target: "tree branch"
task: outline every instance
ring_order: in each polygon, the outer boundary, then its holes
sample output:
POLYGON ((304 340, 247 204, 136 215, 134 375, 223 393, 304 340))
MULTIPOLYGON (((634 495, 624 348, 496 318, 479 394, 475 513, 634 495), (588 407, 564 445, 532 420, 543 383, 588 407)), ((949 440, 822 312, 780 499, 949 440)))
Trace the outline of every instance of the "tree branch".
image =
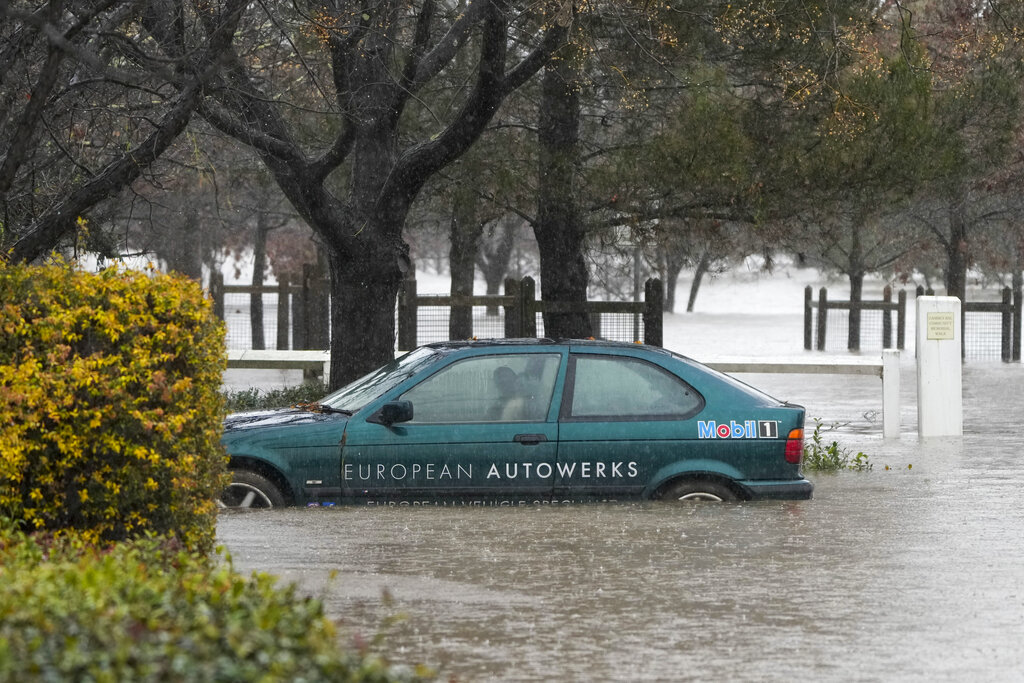
MULTIPOLYGON (((433 78, 452 60, 468 37, 474 27, 486 13, 495 11, 493 4, 495 0, 477 0, 469 5, 461 17, 454 23, 446 34, 431 51, 418 60, 418 66, 415 74, 408 83, 407 92, 412 93, 417 91, 427 82, 433 78)), ((501 35, 501 43, 505 43, 505 36, 501 35)))
POLYGON ((139 177, 144 167, 154 162, 173 142, 186 126, 201 96, 202 90, 201 83, 197 80, 183 90, 176 103, 159 122, 158 127, 140 146, 111 163, 93 178, 70 193, 64 200, 49 208, 34 220, 26 234, 16 241, 10 253, 10 259, 14 261, 30 261, 44 254, 56 244, 62 236, 73 229, 77 217, 101 200, 113 194, 139 177))
POLYGON ((427 142, 414 146, 401 158, 385 192, 392 190, 400 183, 418 189, 424 179, 456 158, 472 144, 487 125, 505 96, 543 66, 557 47, 563 43, 567 30, 564 26, 556 25, 547 29, 538 46, 515 69, 513 74, 506 76, 505 72, 507 20, 493 0, 479 0, 471 6, 486 6, 481 41, 481 58, 474 87, 460 111, 446 129, 427 142))

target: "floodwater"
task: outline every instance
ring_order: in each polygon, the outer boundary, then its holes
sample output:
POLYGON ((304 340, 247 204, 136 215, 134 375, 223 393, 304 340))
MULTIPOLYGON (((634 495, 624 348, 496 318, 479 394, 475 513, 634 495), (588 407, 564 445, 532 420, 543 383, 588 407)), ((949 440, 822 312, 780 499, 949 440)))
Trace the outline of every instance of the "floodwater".
POLYGON ((917 439, 913 365, 904 361, 902 439, 880 438, 881 381, 865 377, 764 375, 742 377, 776 396, 805 404, 809 416, 843 424, 825 436, 869 455, 872 471, 813 476, 816 497, 810 501, 674 506, 655 504, 512 508, 316 508, 222 515, 217 531, 239 571, 267 570, 321 597, 347 638, 373 636, 391 616, 402 618, 388 628, 387 648, 395 662, 422 662, 459 681, 638 680, 1018 681, 1024 678, 1024 453, 1024 368, 1019 365, 967 365, 964 374, 965 435, 961 438, 917 439))

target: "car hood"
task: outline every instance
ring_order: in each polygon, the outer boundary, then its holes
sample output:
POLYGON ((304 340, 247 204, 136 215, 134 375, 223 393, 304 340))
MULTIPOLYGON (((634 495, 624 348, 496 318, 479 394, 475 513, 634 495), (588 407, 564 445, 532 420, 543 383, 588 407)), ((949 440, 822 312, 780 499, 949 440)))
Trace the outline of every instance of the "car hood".
POLYGON ((226 434, 243 430, 260 429, 283 427, 297 425, 309 425, 327 422, 337 422, 340 416, 336 414, 321 412, 293 407, 280 409, 235 413, 227 416, 224 421, 224 430, 226 434))

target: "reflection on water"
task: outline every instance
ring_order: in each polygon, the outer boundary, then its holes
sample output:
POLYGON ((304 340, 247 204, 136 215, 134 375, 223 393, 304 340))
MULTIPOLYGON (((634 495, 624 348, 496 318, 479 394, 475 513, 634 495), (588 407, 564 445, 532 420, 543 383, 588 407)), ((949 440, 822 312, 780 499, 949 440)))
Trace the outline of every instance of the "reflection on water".
MULTIPOLYGON (((870 454, 873 471, 815 477, 815 500, 678 507, 662 505, 614 505, 555 508, 356 508, 302 509, 222 516, 218 531, 240 570, 268 570, 324 596, 329 611, 350 632, 373 633, 383 618, 400 612, 406 616, 388 638, 397 660, 428 662, 460 680, 853 680, 1019 680, 1024 670, 1024 472, 1020 455, 1023 373, 1019 367, 969 367, 965 375, 965 438, 920 441, 908 430, 900 441, 882 441, 865 417, 881 400, 877 379, 776 377, 755 383, 778 396, 805 404, 809 413, 852 425, 835 435, 847 446, 870 454)), ((904 409, 904 429, 913 430, 915 415, 904 409)), ((904 379, 905 407, 913 393, 913 382, 904 379)))

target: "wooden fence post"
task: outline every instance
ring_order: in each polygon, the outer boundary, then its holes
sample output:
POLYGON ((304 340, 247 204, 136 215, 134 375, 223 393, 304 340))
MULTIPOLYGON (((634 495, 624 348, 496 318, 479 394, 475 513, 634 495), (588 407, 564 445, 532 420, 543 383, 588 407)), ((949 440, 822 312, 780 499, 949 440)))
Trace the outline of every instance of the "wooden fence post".
POLYGON ((522 318, 521 331, 524 337, 531 338, 537 337, 536 314, 536 287, 535 282, 532 277, 527 276, 522 279, 520 289, 520 308, 522 312, 522 318))
POLYGON ((314 264, 304 264, 299 305, 294 315, 295 335, 295 347, 299 349, 324 349, 329 347, 329 297, 327 283, 314 264))
POLYGON ((818 351, 824 351, 825 348, 828 312, 827 291, 823 286, 819 291, 819 297, 817 317, 817 340, 816 347, 818 351))
POLYGON ((277 335, 276 348, 280 350, 285 350, 289 349, 289 339, 290 311, 291 301, 288 277, 282 274, 278 279, 277 304, 277 335))
POLYGON ((812 350, 812 329, 813 313, 812 309, 813 289, 809 284, 804 291, 804 350, 812 350))
POLYGON ((330 345, 330 285, 320 268, 313 268, 310 284, 311 301, 312 307, 310 321, 310 341, 315 349, 328 349, 330 345))
POLYGON ((400 351, 410 351, 418 346, 417 339, 417 284, 414 275, 403 280, 398 299, 398 346, 400 351))
POLYGON ((1024 297, 1021 289, 1019 285, 1014 287, 1014 293, 1013 310, 1014 308, 1013 323, 1011 360, 1018 363, 1021 359, 1022 310, 1024 307, 1024 297))
POLYGON ((1012 330, 1014 318, 1013 312, 1012 293, 1010 287, 1004 287, 1002 293, 1001 358, 1003 362, 1010 362, 1012 355, 1012 330))
POLYGON ((663 346, 663 322, 664 290, 660 279, 653 278, 647 280, 645 284, 644 333, 644 343, 659 347, 663 346))
POLYGON ((506 338, 519 338, 525 336, 522 331, 522 312, 520 295, 520 285, 518 281, 513 278, 506 278, 504 281, 504 295, 508 302, 503 306, 504 312, 504 334, 506 338))

